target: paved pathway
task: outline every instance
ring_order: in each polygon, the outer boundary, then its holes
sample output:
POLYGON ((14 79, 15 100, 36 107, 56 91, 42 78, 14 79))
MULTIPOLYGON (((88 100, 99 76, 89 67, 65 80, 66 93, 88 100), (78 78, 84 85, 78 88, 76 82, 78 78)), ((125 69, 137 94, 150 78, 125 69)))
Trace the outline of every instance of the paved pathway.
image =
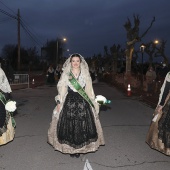
POLYGON ((56 94, 56 86, 43 86, 32 89, 26 89, 13 91, 13 98, 18 102, 18 113, 15 117, 17 123, 16 134, 14 141, 4 146, 0 146, 0 170, 83 170, 86 158, 88 159, 93 169, 94 170, 157 170, 169 170, 170 164, 170 158, 150 148, 145 142, 145 138, 149 127, 150 121, 152 117, 153 109, 147 105, 141 102, 139 102, 137 97, 131 97, 129 98, 125 96, 120 92, 114 88, 109 86, 104 83, 94 84, 95 93, 96 95, 101 94, 112 100, 112 102, 107 110, 100 111, 100 118, 104 133, 106 145, 105 146, 101 146, 97 152, 83 155, 79 158, 72 158, 68 155, 53 150, 53 149, 47 142, 47 132, 51 119, 52 111, 55 105, 54 98, 56 94))

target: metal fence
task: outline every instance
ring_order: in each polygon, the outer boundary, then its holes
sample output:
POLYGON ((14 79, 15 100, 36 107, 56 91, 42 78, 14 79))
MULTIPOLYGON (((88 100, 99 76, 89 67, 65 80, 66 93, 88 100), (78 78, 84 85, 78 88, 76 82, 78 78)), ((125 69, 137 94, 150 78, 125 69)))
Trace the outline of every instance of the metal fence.
POLYGON ((11 85, 27 85, 29 89, 29 74, 14 74, 14 75, 13 79, 9 79, 10 86, 11 85))

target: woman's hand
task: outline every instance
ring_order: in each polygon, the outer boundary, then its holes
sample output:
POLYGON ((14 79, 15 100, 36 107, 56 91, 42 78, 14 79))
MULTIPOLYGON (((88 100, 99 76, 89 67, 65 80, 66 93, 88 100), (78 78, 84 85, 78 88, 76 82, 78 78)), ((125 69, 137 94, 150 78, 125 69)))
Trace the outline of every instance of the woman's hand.
POLYGON ((160 105, 158 105, 157 109, 158 113, 161 112, 163 107, 160 105))
POLYGON ((57 109, 56 107, 57 111, 58 113, 60 109, 60 104, 57 104, 57 109))

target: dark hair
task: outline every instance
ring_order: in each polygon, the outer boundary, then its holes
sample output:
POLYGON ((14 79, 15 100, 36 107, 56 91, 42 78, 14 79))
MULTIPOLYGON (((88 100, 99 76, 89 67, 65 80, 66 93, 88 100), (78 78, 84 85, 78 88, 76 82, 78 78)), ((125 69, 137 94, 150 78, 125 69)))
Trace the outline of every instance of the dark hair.
POLYGON ((81 63, 81 58, 80 54, 76 53, 75 53, 71 55, 70 62, 71 62, 73 57, 78 57, 80 60, 81 63))

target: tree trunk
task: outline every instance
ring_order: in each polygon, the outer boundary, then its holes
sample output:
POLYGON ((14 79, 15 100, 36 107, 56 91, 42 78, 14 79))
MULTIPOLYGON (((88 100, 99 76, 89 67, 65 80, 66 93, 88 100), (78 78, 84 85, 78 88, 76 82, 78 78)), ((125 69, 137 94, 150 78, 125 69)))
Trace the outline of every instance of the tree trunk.
POLYGON ((132 57, 134 49, 134 47, 133 46, 129 46, 127 49, 126 54, 126 72, 127 74, 131 74, 131 65, 132 57))
POLYGON ((113 56, 113 61, 112 70, 115 74, 117 71, 117 59, 118 57, 117 53, 114 53, 113 56))
POLYGON ((124 80, 125 86, 126 86, 131 83, 131 65, 132 57, 134 49, 133 45, 129 45, 128 47, 127 45, 126 56, 126 72, 124 76, 124 80))

